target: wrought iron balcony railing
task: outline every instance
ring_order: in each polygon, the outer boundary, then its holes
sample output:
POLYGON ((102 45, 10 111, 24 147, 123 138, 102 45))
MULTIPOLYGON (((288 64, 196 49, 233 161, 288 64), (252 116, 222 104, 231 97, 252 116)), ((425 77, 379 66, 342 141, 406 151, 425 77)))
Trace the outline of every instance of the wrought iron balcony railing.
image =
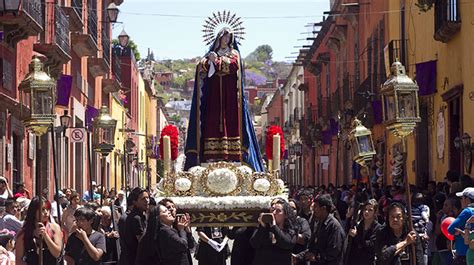
POLYGON ((102 44, 103 58, 107 63, 109 66, 110 64, 110 51, 111 47, 109 35, 107 31, 104 26, 102 32, 102 36, 101 40, 102 44))
POLYGON ((97 20, 97 15, 96 10, 95 10, 91 8, 89 9, 88 22, 88 33, 92 38, 96 45, 99 42, 97 41, 98 37, 97 20))
POLYGON ((461 25, 460 0, 435 0, 435 32, 434 39, 445 43, 452 39, 456 33, 460 30, 461 25))
POLYGON ((25 0, 21 1, 21 10, 29 15, 34 20, 40 25, 44 25, 43 21, 42 4, 40 0, 25 0))
POLYGON ((54 33, 56 45, 57 44, 64 52, 64 53, 69 54, 71 53, 70 38, 69 33, 69 22, 68 18, 63 10, 57 5, 55 5, 55 35, 54 33))

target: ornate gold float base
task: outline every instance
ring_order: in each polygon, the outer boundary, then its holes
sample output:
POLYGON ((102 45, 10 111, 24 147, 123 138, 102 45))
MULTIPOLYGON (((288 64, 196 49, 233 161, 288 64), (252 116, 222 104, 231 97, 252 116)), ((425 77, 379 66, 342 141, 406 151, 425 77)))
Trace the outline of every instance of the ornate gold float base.
POLYGON ((258 218, 261 212, 265 212, 263 210, 241 209, 217 211, 215 210, 204 210, 193 209, 189 210, 178 210, 178 213, 189 213, 191 220, 191 225, 195 227, 238 227, 247 227, 258 226, 258 218))

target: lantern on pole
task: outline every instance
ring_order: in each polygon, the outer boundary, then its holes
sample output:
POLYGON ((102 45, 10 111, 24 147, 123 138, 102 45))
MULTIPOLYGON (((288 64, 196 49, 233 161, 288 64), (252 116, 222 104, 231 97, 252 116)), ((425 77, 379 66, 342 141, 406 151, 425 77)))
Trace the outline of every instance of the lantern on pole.
MULTIPOLYGON (((115 146, 114 143, 114 139, 117 121, 110 116, 107 106, 102 106, 99 114, 93 121, 93 132, 94 136, 93 145, 93 150, 101 154, 101 188, 100 205, 103 206, 103 198, 105 182, 105 157, 109 155, 110 152, 112 152, 115 146)), ((93 196, 93 193, 90 194, 93 196)))
POLYGON ((406 75, 405 68, 400 62, 393 62, 391 69, 391 76, 382 86, 381 90, 383 106, 383 117, 384 123, 393 134, 399 137, 404 138, 413 132, 417 123, 421 121, 419 114, 418 85, 410 78, 406 75))
MULTIPOLYGON (((47 73, 43 71, 43 65, 37 56, 34 56, 29 66, 29 72, 19 86, 20 96, 20 115, 26 128, 36 135, 38 137, 43 135, 48 132, 49 129, 53 127, 56 116, 54 113, 54 109, 53 102, 55 102, 56 88, 56 82, 47 73), (29 108, 29 112, 24 105, 25 103, 29 108)), ((37 185, 36 190, 37 196, 41 197, 43 191, 42 184, 43 183, 41 173, 37 180, 37 185)), ((38 264, 43 265, 43 253, 41 250, 38 256, 38 264)), ((43 202, 40 198, 39 214, 40 214, 43 202)), ((41 240, 39 244, 39 249, 43 249, 43 241, 41 240)), ((41 159, 40 155, 37 159, 41 159)))
MULTIPOLYGON (((391 76, 382 86, 381 90, 383 106, 383 121, 391 133, 398 137, 402 138, 403 163, 406 164, 407 143, 406 137, 413 133, 418 122, 420 122, 418 93, 419 89, 418 85, 410 78, 406 75, 405 68, 400 62, 396 61, 391 65, 391 76)), ((409 220, 412 220, 412 213, 410 188, 406 171, 406 166, 405 164, 403 174, 405 178, 404 184, 407 197, 407 208, 409 220)), ((415 247, 413 243, 411 246, 411 255, 415 258, 415 247)), ((413 231, 413 222, 409 222, 409 230, 413 231)), ((412 258, 412 264, 415 264, 416 260, 412 258)))
POLYGON ((109 153, 113 151, 114 147, 114 139, 117 120, 113 119, 110 115, 107 106, 102 106, 99 114, 93 121, 93 135, 94 133, 93 150, 99 153, 104 156, 108 156, 109 153))
POLYGON ((54 123, 56 116, 54 113, 54 109, 53 102, 55 102, 56 86, 56 82, 47 73, 43 71, 43 64, 36 55, 34 56, 29 66, 29 72, 19 86, 20 96, 20 115, 25 126, 26 127, 37 136, 44 135, 54 123), (25 108, 23 104, 29 105, 29 111, 25 108))
POLYGON ((350 134, 350 140, 353 160, 357 163, 363 166, 368 166, 372 160, 374 155, 376 154, 373 143, 371 131, 362 125, 361 121, 356 118, 353 122, 353 129, 350 134))

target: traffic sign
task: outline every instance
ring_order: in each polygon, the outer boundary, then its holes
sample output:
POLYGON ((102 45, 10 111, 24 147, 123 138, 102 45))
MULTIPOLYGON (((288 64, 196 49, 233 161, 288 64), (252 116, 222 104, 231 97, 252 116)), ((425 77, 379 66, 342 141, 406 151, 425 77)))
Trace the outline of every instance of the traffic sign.
POLYGON ((70 130, 70 142, 75 143, 82 143, 85 141, 85 137, 86 133, 85 128, 73 128, 71 129, 70 130))

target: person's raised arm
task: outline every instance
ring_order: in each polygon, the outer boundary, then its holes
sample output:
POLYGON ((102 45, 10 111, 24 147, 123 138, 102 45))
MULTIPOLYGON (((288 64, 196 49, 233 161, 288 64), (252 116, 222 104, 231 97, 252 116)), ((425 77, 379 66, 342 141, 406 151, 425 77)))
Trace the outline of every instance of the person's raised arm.
POLYGON ((46 228, 42 223, 38 223, 38 234, 41 235, 45 242, 51 255, 55 257, 56 258, 60 257, 62 248, 63 241, 62 240, 62 233, 60 228, 58 224, 53 223, 49 223, 49 225, 53 233, 52 237, 46 232, 46 228))
MULTIPOLYGON (((104 250, 100 248, 96 248, 91 242, 88 237, 85 231, 81 229, 77 229, 76 232, 76 236, 82 241, 87 252, 90 257, 95 261, 99 261, 104 253, 104 250)), ((105 236, 100 236, 99 239, 98 245, 106 246, 105 245, 105 236)), ((99 232, 94 232, 97 233, 99 232)))

